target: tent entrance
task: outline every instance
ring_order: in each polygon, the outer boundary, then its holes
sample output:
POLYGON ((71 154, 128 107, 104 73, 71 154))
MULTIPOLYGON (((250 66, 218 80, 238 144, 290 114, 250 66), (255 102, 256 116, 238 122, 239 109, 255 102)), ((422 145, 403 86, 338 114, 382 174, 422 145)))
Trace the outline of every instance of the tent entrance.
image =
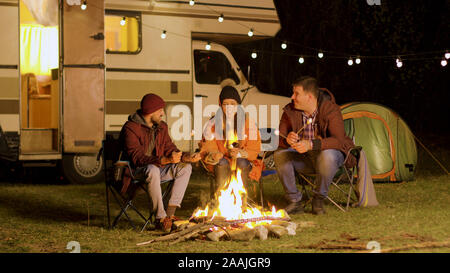
POLYGON ((343 115, 345 129, 348 136, 353 139, 356 145, 362 146, 366 154, 370 154, 369 166, 374 179, 384 179, 388 177, 390 181, 395 181, 395 163, 396 157, 392 133, 386 121, 376 114, 369 112, 359 111, 348 113, 343 115))

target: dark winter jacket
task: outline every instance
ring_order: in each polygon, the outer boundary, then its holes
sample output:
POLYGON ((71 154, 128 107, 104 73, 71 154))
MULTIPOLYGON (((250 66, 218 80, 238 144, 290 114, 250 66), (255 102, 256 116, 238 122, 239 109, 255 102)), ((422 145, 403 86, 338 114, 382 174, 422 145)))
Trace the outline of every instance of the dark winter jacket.
MULTIPOLYGON (((168 125, 163 121, 157 126, 153 128, 149 127, 141 116, 138 111, 130 116, 122 128, 119 139, 121 144, 121 149, 123 152, 121 159, 129 161, 133 169, 146 166, 149 164, 153 164, 159 166, 161 165, 161 159, 163 156, 170 157, 173 152, 178 150, 177 148, 170 138, 168 131, 168 125), (148 151, 151 138, 153 137, 152 130, 156 130, 155 134, 154 151, 148 151)), ((130 182, 129 174, 125 173, 123 181, 124 185, 121 192, 125 192, 130 182)))

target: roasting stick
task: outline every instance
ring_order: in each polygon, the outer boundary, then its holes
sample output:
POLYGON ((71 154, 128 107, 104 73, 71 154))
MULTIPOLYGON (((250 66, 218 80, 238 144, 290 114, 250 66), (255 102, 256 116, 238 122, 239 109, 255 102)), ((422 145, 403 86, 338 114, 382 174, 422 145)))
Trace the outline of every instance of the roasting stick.
MULTIPOLYGON (((312 118, 310 118, 306 121, 308 122, 297 131, 297 135, 300 134, 301 130, 302 132, 306 126, 307 125, 308 125, 312 123, 312 118)), ((287 136, 286 136, 279 132, 281 131, 277 130, 275 131, 275 135, 278 135, 284 138, 285 139, 287 139, 287 136)))

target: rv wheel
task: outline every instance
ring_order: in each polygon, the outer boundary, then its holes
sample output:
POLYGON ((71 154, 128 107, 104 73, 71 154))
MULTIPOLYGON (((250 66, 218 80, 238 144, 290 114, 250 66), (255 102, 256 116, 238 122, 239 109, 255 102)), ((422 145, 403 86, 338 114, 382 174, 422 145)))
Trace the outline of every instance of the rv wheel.
POLYGON ((64 176, 68 179, 70 183, 75 184, 89 184, 98 183, 104 180, 103 167, 103 158, 100 156, 98 161, 96 155, 72 154, 63 155, 62 164, 64 176))

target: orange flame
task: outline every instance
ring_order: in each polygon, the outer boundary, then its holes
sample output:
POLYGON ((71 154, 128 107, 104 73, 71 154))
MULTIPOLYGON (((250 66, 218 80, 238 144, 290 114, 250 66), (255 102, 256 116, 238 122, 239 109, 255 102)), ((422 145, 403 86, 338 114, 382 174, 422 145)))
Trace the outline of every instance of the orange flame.
MULTIPOLYGON (((274 205, 270 211, 264 211, 256 206, 249 205, 247 201, 247 192, 244 186, 241 176, 241 170, 238 169, 236 175, 233 174, 229 180, 224 185, 216 194, 217 206, 211 210, 208 204, 204 210, 199 208, 194 212, 193 217, 199 218, 200 217, 206 217, 213 218, 217 216, 223 217, 227 220, 237 220, 255 218, 268 216, 281 218, 286 217, 286 212, 283 210, 276 210, 274 205)), ((256 225, 269 224, 273 221, 267 220, 260 220, 262 221, 248 222, 244 225, 253 229, 256 225)))

